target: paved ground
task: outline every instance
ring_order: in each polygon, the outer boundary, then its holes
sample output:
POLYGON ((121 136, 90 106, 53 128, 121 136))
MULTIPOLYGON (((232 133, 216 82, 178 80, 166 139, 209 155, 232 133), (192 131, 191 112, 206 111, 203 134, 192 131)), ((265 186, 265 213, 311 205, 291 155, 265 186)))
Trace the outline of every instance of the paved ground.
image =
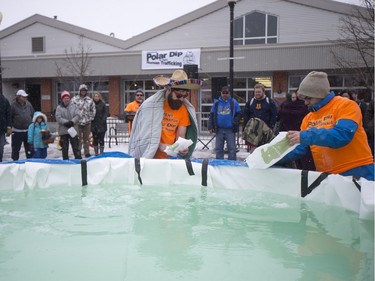
MULTIPOLYGON (((193 154, 193 158, 206 159, 206 158, 210 159, 214 159, 215 155, 213 151, 214 141, 208 145, 209 149, 204 148, 202 143, 198 142, 195 152, 193 154)), ((111 149, 106 142, 105 151, 118 151, 122 152, 127 153, 128 149, 128 143, 121 143, 116 146, 113 142, 111 145, 111 149)), ((50 145, 48 149, 48 154, 47 158, 62 159, 62 155, 61 151, 56 148, 56 140, 55 143, 50 145)), ((11 137, 7 137, 8 144, 5 145, 4 150, 3 161, 12 161, 11 156, 11 137)), ((241 161, 245 159, 249 154, 245 148, 241 148, 237 154, 237 159, 241 161)), ((23 146, 20 152, 20 159, 26 159, 23 146)), ((70 148, 69 150, 70 158, 75 159, 70 148)), ((90 148, 90 153, 94 156, 94 152, 93 148, 90 148)), ((206 143, 208 140, 207 138, 206 140, 201 140, 206 143)), ((227 157, 227 154, 224 156, 227 157)))

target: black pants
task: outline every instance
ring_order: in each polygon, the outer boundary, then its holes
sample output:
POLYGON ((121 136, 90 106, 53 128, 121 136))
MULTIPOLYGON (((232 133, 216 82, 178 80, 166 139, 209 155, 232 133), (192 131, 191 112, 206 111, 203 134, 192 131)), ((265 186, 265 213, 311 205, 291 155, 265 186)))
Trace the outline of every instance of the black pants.
POLYGON ((14 161, 19 160, 19 154, 21 147, 22 143, 23 143, 26 156, 26 158, 30 158, 32 157, 32 153, 29 148, 29 146, 27 140, 28 133, 26 132, 13 132, 11 139, 11 144, 12 150, 11 157, 13 160, 14 161))
POLYGON ((60 145, 62 149, 62 152, 63 160, 68 160, 69 158, 68 152, 69 150, 69 142, 70 142, 73 152, 75 159, 82 159, 81 154, 79 147, 79 140, 78 136, 77 136, 73 138, 68 134, 66 135, 61 135, 60 141, 60 145))
POLYGON ((100 146, 104 147, 104 142, 105 132, 92 132, 93 138, 93 146, 100 146))

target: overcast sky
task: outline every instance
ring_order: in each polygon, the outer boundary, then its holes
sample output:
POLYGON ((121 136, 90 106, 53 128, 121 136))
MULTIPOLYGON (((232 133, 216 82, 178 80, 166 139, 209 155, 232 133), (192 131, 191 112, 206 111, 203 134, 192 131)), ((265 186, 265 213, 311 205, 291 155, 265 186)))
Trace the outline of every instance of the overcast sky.
MULTIPOLYGON (((4 15, 0 28, 2 30, 27 18, 35 14, 38 14, 52 18, 56 15, 61 21, 108 35, 113 32, 116 38, 125 40, 169 21, 211 3, 216 0, 159 0, 157 1, 151 0, 47 0, 0 0, 0 12, 4 15)), ((340 0, 340 2, 359 4, 361 0, 340 0)))

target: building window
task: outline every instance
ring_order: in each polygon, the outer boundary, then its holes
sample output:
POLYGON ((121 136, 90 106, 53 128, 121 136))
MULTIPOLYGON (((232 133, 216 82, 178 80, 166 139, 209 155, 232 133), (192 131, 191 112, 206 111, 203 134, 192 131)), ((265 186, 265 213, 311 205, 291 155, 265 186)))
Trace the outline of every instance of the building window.
POLYGON ((253 12, 236 19, 235 18, 234 27, 234 44, 237 45, 265 44, 277 43, 277 32, 278 20, 277 16, 267 14, 260 12, 253 12))
MULTIPOLYGON (((91 97, 93 93, 97 91, 100 92, 107 106, 109 106, 109 82, 107 81, 99 81, 101 82, 93 81, 87 81, 87 82, 82 83, 87 85, 88 89, 88 96, 91 97)), ((56 100, 55 98, 56 106, 61 100, 61 92, 65 90, 69 92, 72 98, 73 97, 80 94, 79 93, 79 86, 81 83, 76 82, 72 81, 68 81, 66 82, 61 82, 57 83, 56 100)))
MULTIPOLYGON (((333 91, 337 96, 343 89, 348 89, 352 91, 358 91, 360 98, 364 98, 366 90, 366 86, 362 83, 358 76, 354 75, 344 74, 328 74, 328 78, 330 85, 330 91, 333 91)), ((289 88, 288 90, 290 93, 298 89, 300 84, 306 75, 290 75, 288 80, 289 82, 289 88)))
POLYGON ((44 37, 36 37, 32 38, 32 51, 33 53, 40 52, 45 52, 44 43, 44 37))
POLYGON ((158 91, 159 88, 157 87, 153 81, 154 80, 127 80, 126 82, 125 80, 125 85, 124 90, 125 88, 124 97, 124 103, 123 107, 124 107, 129 103, 135 100, 135 94, 137 89, 142 89, 145 95, 145 99, 149 98, 151 96, 158 91))

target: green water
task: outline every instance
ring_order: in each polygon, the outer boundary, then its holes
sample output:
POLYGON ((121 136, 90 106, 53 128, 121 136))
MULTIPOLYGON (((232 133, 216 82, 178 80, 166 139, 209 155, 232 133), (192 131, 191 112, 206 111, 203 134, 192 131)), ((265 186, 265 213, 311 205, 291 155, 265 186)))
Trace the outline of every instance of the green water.
POLYGON ((167 187, 107 186, 90 186, 86 188, 68 187, 0 192, 0 280, 70 281, 171 280, 235 280, 279 280, 283 281, 300 280, 374 280, 374 223, 358 221, 358 215, 341 209, 281 196, 250 191, 206 189, 201 187, 173 186, 167 187))

